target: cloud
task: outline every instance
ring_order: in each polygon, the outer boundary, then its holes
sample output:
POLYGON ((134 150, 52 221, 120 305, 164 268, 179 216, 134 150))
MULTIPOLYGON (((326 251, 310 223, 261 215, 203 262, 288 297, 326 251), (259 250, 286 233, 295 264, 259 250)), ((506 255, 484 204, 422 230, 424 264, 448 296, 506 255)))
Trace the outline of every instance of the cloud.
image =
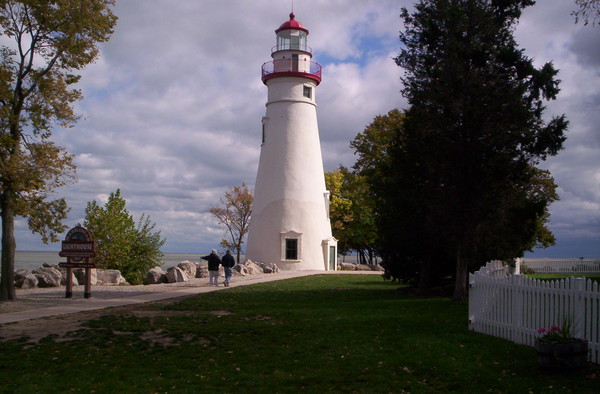
MULTIPOLYGON (((75 156, 79 182, 59 190, 72 208, 67 222, 70 226, 82 221, 87 201, 102 201, 119 187, 135 219, 147 212, 166 238, 165 252, 206 252, 219 243, 225 232, 208 213, 227 189, 244 182, 253 188, 260 153, 261 125, 267 91, 260 78, 260 65, 269 60, 277 27, 288 19, 290 3, 267 0, 144 1, 117 2, 118 25, 110 41, 102 44, 99 59, 83 71, 79 87, 86 97, 76 107, 82 118, 73 129, 54 129, 54 139, 75 156)), ((318 117, 325 170, 332 170, 340 164, 350 166, 356 161, 348 143, 378 115, 407 105, 400 93, 402 71, 392 60, 399 52, 400 6, 412 6, 413 1, 375 0, 315 0, 294 2, 295 17, 310 30, 309 45, 313 48, 314 60, 323 65, 323 81, 316 91, 318 117)), ((554 173, 562 199, 552 206, 552 228, 561 239, 589 238, 598 234, 600 190, 600 139, 598 134, 600 90, 597 28, 576 25, 570 15, 572 4, 556 0, 546 0, 526 10, 516 32, 518 42, 538 65, 550 60, 560 69, 561 89, 558 100, 548 106, 548 115, 566 113, 571 123, 565 150, 543 164, 554 173)), ((20 219, 16 229, 18 250, 58 250, 59 245, 43 246, 20 219)))

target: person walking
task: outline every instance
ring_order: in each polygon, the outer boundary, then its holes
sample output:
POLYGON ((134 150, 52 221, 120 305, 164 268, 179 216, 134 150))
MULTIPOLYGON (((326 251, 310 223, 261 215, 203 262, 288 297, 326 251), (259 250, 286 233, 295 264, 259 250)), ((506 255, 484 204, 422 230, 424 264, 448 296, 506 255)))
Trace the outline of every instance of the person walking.
POLYGON ((218 286, 219 268, 220 263, 221 265, 221 260, 217 254, 216 249, 212 249, 210 255, 204 256, 201 258, 208 261, 209 280, 210 286, 218 286))
POLYGON ((236 265, 235 259, 231 254, 230 250, 227 250, 225 255, 222 258, 222 264, 224 268, 225 276, 224 286, 229 287, 229 285, 232 275, 232 267, 236 265))

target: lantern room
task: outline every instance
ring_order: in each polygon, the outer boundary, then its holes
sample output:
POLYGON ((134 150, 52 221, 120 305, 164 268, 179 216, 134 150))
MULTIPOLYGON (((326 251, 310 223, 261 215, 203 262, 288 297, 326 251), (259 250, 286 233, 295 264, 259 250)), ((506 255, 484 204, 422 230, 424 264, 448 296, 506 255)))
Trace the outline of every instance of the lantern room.
POLYGON ((307 37, 309 33, 307 29, 299 22, 295 20, 295 14, 290 12, 290 20, 285 22, 275 31, 277 35, 277 45, 273 48, 273 52, 285 50, 298 50, 310 53, 311 52, 311 48, 307 46, 307 37))
POLYGON ((289 16, 289 20, 285 22, 275 31, 277 39, 277 45, 272 48, 272 55, 273 60, 263 64, 262 69, 262 79, 265 84, 273 78, 282 77, 299 77, 311 79, 318 85, 321 81, 321 66, 317 63, 311 61, 312 55, 312 50, 307 44, 307 37, 309 32, 300 22, 296 21, 293 11, 289 16))

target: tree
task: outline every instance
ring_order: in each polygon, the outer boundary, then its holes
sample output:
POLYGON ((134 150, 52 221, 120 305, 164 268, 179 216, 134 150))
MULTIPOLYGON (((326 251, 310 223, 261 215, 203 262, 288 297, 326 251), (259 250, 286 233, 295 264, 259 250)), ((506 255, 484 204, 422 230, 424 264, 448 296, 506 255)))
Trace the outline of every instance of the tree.
POLYGON ((96 256, 94 260, 98 267, 106 269, 118 269, 130 284, 142 284, 146 271, 161 264, 162 253, 160 249, 164 244, 166 240, 161 238, 160 231, 154 232, 155 224, 151 222, 150 217, 143 213, 137 224, 126 208, 126 201, 122 196, 119 188, 115 193, 111 193, 103 208, 96 201, 88 202, 85 213, 84 225, 90 232, 96 244, 96 256))
MULTIPOLYGON (((354 220, 349 231, 348 237, 361 257, 361 260, 368 259, 368 263, 372 264, 375 254, 381 254, 379 249, 381 228, 388 225, 383 223, 388 213, 382 208, 385 204, 381 196, 387 192, 389 178, 394 175, 389 170, 391 157, 390 152, 402 126, 405 114, 396 108, 383 115, 378 115, 365 129, 354 138, 350 145, 358 156, 357 160, 353 167, 354 172, 350 175, 348 192, 354 202, 352 207, 354 220)), ((395 223, 395 228, 401 223, 395 223)))
MULTIPOLYGON (((422 221, 419 229, 430 241, 435 240, 436 250, 455 261, 454 299, 465 298, 468 268, 484 263, 480 260, 490 252, 489 234, 507 234, 519 207, 528 207, 530 214, 539 219, 546 209, 533 209, 534 201, 529 192, 535 180, 535 165, 561 150, 568 122, 564 115, 556 116, 547 122, 542 119, 545 101, 554 100, 559 91, 557 73, 550 62, 537 69, 517 46, 513 36, 513 29, 525 7, 533 5, 531 0, 486 1, 482 0, 422 0, 417 3, 413 15, 404 7, 401 13, 406 28, 399 36, 404 47, 395 62, 405 69, 403 94, 411 106, 407 113, 400 139, 395 142, 392 174, 405 174, 398 189, 411 200, 419 199, 422 207, 412 204, 422 221), (493 231, 494 222, 504 224, 493 231)), ((533 220, 522 225, 535 229, 539 221, 533 220)), ((551 197, 540 199, 543 208, 552 201, 551 197)), ((529 231, 522 236, 529 242, 535 231, 529 231)))
POLYGON ((584 25, 588 25, 591 21, 593 27, 595 25, 596 21, 600 16, 600 0, 575 0, 575 4, 580 8, 576 11, 571 12, 575 17, 575 23, 578 23, 580 18, 583 19, 584 25))
POLYGON ((344 169, 344 194, 352 202, 351 211, 352 220, 346 231, 346 236, 348 240, 348 246, 358 253, 360 263, 371 265, 375 264, 375 259, 378 254, 377 249, 379 234, 376 222, 377 211, 376 208, 376 202, 370 186, 367 182, 367 178, 356 173, 344 169))
POLYGON ((341 167, 331 172, 325 172, 325 179, 326 187, 330 194, 329 203, 329 216, 333 235, 338 241, 338 251, 343 254, 347 253, 346 246, 348 241, 345 235, 345 231, 347 227, 353 220, 351 212, 352 205, 352 201, 346 197, 343 190, 344 178, 344 174, 341 167))
POLYGON ((16 300, 14 285, 14 262, 16 246, 14 235, 14 221, 17 216, 27 217, 30 230, 41 235, 44 242, 57 241, 57 235, 67 228, 61 223, 68 210, 65 199, 49 200, 54 190, 75 179, 72 158, 67 152, 50 141, 52 127, 56 124, 63 127, 71 127, 77 120, 71 105, 82 97, 80 91, 70 87, 80 79, 73 72, 81 69, 94 60, 98 53, 97 44, 108 40, 117 21, 109 7, 114 4, 112 0, 66 0, 56 1, 30 0, 26 1, 0 0, 0 24, 3 41, 0 51, 0 204, 2 223, 2 275, 0 285, 0 300, 16 300))
POLYGON ((390 150, 398 135, 398 130, 402 126, 405 116, 403 112, 398 109, 393 109, 385 115, 379 115, 374 118, 373 122, 368 125, 363 132, 358 134, 350 144, 351 147, 359 157, 353 167, 356 172, 362 176, 366 176, 374 181, 387 175, 384 170, 386 164, 390 159, 390 150))
MULTIPOLYGON (((384 115, 379 115, 350 143, 358 157, 353 167, 363 186, 365 201, 360 206, 368 206, 368 212, 356 215, 362 220, 368 221, 367 225, 352 227, 359 229, 372 229, 372 243, 377 247, 377 252, 383 259, 382 264, 385 268, 385 278, 412 284, 418 284, 419 293, 426 293, 430 284, 431 264, 437 260, 432 257, 435 249, 430 243, 432 239, 423 230, 425 215, 423 211, 426 207, 421 203, 415 182, 420 176, 420 168, 418 164, 413 168, 402 168, 399 162, 400 158, 409 163, 418 163, 419 154, 416 145, 407 151, 405 147, 407 142, 404 136, 404 124, 406 117, 405 112, 395 109, 384 115), (408 153, 414 156, 415 160, 409 158, 408 153), (403 154, 394 153, 399 151, 403 154)), ((442 270, 437 269, 436 273, 443 275, 442 270)), ((353 234, 357 239, 362 237, 358 234, 353 234)))
POLYGON ((325 173, 326 186, 330 193, 330 218, 333 235, 338 241, 338 246, 340 253, 345 254, 353 250, 358 253, 360 263, 373 265, 376 251, 377 230, 375 224, 374 211, 375 203, 365 176, 360 176, 341 165, 336 171, 325 173))
POLYGON ((209 208, 209 212, 215 216, 219 221, 219 223, 225 225, 230 238, 221 240, 221 244, 224 248, 237 250, 237 262, 239 263, 244 238, 247 233, 253 205, 253 194, 243 182, 241 186, 235 186, 225 193, 225 197, 220 199, 222 206, 209 208))

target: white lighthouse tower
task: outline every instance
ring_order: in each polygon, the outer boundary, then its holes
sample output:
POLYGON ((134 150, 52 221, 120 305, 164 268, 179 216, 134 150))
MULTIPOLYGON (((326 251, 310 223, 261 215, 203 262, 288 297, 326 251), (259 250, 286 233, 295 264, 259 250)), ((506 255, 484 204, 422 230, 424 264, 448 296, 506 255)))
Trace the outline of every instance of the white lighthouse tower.
POLYGON ((307 44, 308 30, 296 20, 293 11, 289 19, 276 30, 277 44, 272 50, 272 60, 262 65, 262 80, 268 89, 266 113, 262 120, 262 143, 246 252, 247 258, 256 262, 275 263, 283 270, 332 270, 336 269, 337 243, 332 235, 329 217, 329 193, 326 189, 316 113, 316 88, 321 81, 321 65, 312 61, 312 50, 307 44))

